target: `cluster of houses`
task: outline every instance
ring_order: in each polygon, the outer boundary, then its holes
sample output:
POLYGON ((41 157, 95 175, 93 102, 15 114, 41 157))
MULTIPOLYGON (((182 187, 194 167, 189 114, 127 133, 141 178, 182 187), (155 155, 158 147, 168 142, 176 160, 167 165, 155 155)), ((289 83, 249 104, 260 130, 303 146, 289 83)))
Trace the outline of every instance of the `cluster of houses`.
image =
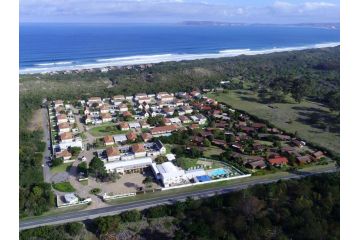
POLYGON ((64 160, 69 160, 72 156, 69 150, 74 147, 78 147, 82 149, 83 145, 81 137, 77 136, 79 131, 78 128, 74 127, 75 123, 75 118, 73 113, 71 109, 71 105, 63 103, 65 102, 61 100, 56 100, 52 102, 52 106, 49 109, 50 113, 50 120, 56 123, 52 126, 57 133, 57 139, 53 147, 55 154, 56 158, 61 158, 64 160))

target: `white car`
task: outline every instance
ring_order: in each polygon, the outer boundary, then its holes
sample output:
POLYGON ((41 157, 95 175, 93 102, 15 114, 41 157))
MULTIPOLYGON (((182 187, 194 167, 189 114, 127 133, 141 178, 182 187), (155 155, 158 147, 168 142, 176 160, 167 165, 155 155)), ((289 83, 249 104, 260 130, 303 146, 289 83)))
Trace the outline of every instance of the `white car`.
POLYGON ((83 156, 82 158, 81 156, 81 161, 86 161, 87 160, 85 156, 83 156))

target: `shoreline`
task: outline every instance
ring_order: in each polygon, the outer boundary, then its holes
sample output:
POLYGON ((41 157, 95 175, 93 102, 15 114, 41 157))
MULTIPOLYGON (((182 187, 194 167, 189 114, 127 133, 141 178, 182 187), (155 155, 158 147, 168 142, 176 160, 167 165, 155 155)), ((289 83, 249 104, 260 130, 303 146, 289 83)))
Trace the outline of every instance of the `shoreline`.
POLYGON ((281 52, 305 50, 340 46, 340 42, 329 42, 325 43, 320 43, 294 47, 287 47, 258 50, 244 49, 229 49, 221 50, 216 53, 183 54, 166 54, 142 55, 98 59, 94 63, 73 64, 73 61, 65 61, 50 63, 39 64, 36 66, 19 70, 19 75, 38 74, 53 74, 64 73, 79 72, 100 70, 107 71, 113 68, 118 68, 146 64, 152 64, 175 61, 176 62, 190 60, 212 59, 228 57, 235 57, 243 55, 251 56, 252 55, 257 55, 281 52), (71 64, 73 65, 66 65, 71 64))

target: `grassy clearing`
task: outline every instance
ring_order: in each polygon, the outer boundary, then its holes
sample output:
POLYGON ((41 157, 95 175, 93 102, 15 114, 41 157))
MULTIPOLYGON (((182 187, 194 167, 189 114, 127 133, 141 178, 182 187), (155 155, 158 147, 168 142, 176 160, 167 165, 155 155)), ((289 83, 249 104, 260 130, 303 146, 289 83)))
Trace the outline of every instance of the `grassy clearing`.
POLYGON ((55 167, 52 167, 50 170, 52 174, 63 172, 68 171, 71 167, 73 163, 64 163, 60 165, 55 167))
POLYGON ((256 95, 249 91, 229 91, 225 93, 211 93, 207 96, 214 98, 218 101, 223 102, 237 109, 245 111, 260 118, 268 121, 280 128, 288 132, 294 133, 297 132, 300 137, 327 148, 337 153, 340 153, 340 145, 339 124, 333 120, 337 117, 336 113, 331 113, 329 109, 318 103, 307 101, 303 101, 300 103, 287 103, 267 104, 259 103, 256 95), (317 124, 312 124, 309 120, 313 114, 315 114, 320 117, 322 123, 319 127, 317 124))
POLYGON ((121 134, 125 134, 129 132, 127 131, 123 131, 119 129, 118 129, 116 125, 106 125, 104 126, 100 126, 91 128, 89 131, 90 134, 95 137, 99 137, 109 135, 121 134))
POLYGON ((60 183, 56 183, 52 184, 53 188, 61 192, 73 192, 77 190, 69 183, 71 182, 62 182, 60 183))
POLYGON ((198 166, 197 165, 197 163, 198 159, 194 159, 181 157, 176 160, 177 165, 183 169, 187 170, 188 169, 192 167, 198 166))
POLYGON ((207 147, 205 151, 203 153, 204 157, 209 158, 213 155, 219 155, 223 152, 224 152, 221 148, 214 146, 210 146, 212 147, 207 147))

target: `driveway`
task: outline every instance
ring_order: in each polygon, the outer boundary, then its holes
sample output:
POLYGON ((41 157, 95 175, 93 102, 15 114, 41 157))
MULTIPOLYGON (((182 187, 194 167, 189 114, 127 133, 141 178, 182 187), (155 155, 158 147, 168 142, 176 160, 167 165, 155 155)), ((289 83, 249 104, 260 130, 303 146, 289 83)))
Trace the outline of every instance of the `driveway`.
POLYGON ((46 147, 44 152, 43 155, 43 174, 44 182, 46 182, 50 183, 52 174, 51 175, 50 169, 47 162, 50 161, 51 151, 51 140, 49 130, 48 112, 46 108, 43 108, 41 109, 42 119, 43 137, 43 141, 46 143, 46 147))

